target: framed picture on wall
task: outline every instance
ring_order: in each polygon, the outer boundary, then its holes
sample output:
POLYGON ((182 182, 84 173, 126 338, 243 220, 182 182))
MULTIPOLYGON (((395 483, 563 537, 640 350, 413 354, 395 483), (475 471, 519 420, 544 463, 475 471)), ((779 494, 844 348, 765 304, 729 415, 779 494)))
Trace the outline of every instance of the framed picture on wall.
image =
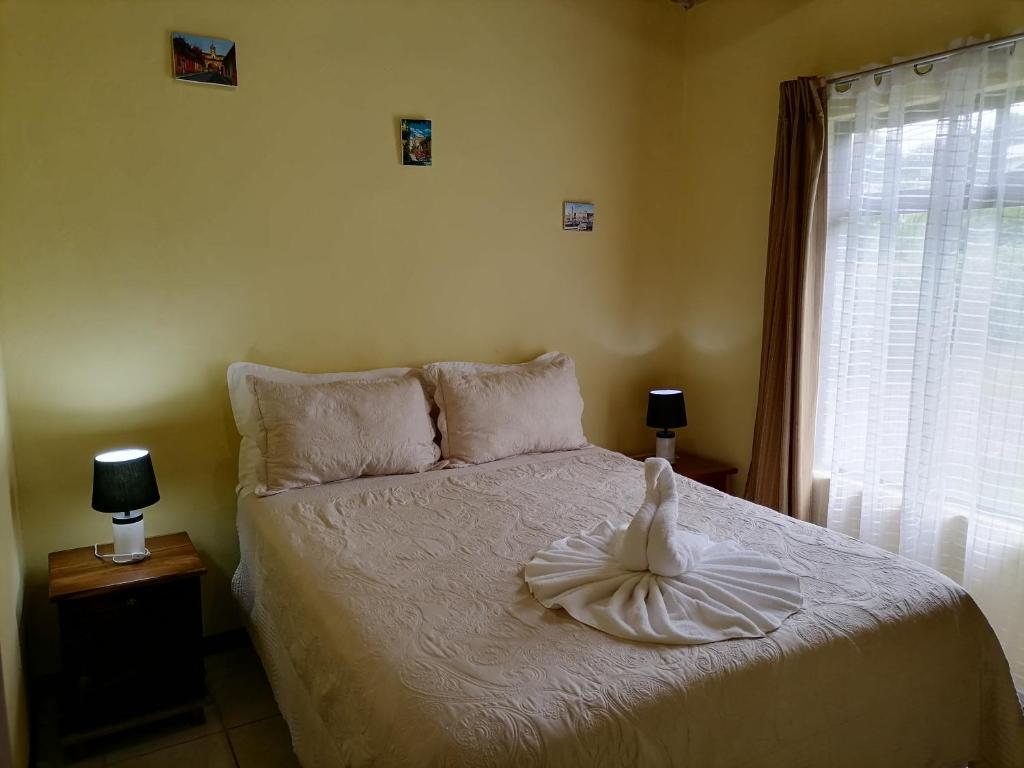
POLYGON ((401 123, 402 155, 403 165, 418 166, 432 166, 432 129, 430 120, 420 119, 402 118, 401 123))
POLYGON ((238 79, 235 42, 226 39, 176 32, 172 32, 172 66, 175 79, 183 81, 234 87, 238 86, 238 79))
POLYGON ((594 226, 594 203, 567 201, 563 203, 563 229, 574 231, 592 231, 594 226))

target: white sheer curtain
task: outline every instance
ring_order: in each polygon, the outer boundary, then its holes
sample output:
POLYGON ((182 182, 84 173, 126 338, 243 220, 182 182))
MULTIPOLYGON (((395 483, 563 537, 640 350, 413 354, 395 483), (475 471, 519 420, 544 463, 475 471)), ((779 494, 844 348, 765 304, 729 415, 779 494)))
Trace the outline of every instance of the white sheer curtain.
POLYGON ((829 90, 829 218, 815 458, 815 475, 829 478, 827 526, 931 565, 963 585, 980 605, 1003 643, 1018 688, 1024 688, 1024 45, 962 52, 929 67, 902 67, 878 78, 861 79, 844 92, 829 90))

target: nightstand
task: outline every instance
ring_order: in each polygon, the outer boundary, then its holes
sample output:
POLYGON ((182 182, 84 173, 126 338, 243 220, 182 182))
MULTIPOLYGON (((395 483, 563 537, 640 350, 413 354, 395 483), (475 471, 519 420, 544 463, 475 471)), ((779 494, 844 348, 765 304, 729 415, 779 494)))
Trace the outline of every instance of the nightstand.
MULTIPOLYGON (((202 654, 202 627, 200 577, 207 572, 186 532, 146 539, 152 557, 139 563, 117 565, 95 557, 92 546, 49 554, 49 596, 58 608, 61 660, 60 691, 62 740, 69 746, 150 721, 188 712, 202 713, 205 682, 202 654)), ((99 548, 110 553, 111 544, 99 548)))
MULTIPOLYGON (((722 462, 693 454, 680 452, 672 465, 676 473, 721 491, 728 492, 728 478, 738 472, 737 468, 722 462)), ((642 461, 654 454, 647 453, 631 455, 631 458, 642 461)))

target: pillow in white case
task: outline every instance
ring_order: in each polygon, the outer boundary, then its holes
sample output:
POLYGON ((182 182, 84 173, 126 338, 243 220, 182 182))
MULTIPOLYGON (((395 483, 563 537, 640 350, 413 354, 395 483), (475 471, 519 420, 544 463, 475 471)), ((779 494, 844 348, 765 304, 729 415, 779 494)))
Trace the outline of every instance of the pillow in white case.
POLYGON ((571 358, 560 353, 553 353, 524 364, 501 366, 482 366, 466 363, 435 363, 426 367, 426 373, 435 385, 434 398, 439 408, 438 427, 441 434, 441 454, 453 464, 477 464, 522 454, 578 449, 587 445, 581 422, 583 403, 571 358))
POLYGON ((473 374, 501 372, 553 361, 559 358, 567 356, 559 352, 549 352, 541 355, 532 360, 522 363, 506 364, 499 364, 459 361, 444 361, 427 364, 420 372, 425 381, 428 395, 432 397, 441 371, 473 374))
POLYGON ((311 374, 247 362, 234 362, 227 368, 227 376, 230 401, 236 426, 241 436, 239 459, 239 482, 236 492, 266 495, 265 463, 262 451, 264 440, 259 423, 259 416, 255 395, 247 380, 250 375, 269 381, 298 384, 353 380, 371 380, 419 376, 419 371, 411 368, 396 368, 378 369, 359 372, 338 372, 311 374))
POLYGON ((434 440, 434 426, 430 416, 430 405, 420 381, 412 377, 370 380, 350 380, 302 384, 276 382, 249 375, 248 379, 256 398, 264 444, 266 492, 271 493, 368 475, 389 475, 422 472, 437 464, 440 452, 434 440))

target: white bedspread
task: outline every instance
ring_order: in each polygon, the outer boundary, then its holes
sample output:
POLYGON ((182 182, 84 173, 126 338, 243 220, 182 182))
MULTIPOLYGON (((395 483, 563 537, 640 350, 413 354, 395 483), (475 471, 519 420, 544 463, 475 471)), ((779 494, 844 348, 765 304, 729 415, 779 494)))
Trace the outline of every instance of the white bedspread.
POLYGON ((627 641, 596 631, 534 601, 523 579, 523 564, 546 543, 638 507, 644 491, 638 463, 598 448, 410 476, 369 478, 240 502, 238 523, 242 558, 234 583, 305 768, 328 766, 603 766, 941 768, 967 763, 1004 768, 1024 767, 1024 723, 1001 649, 979 610, 961 589, 932 570, 832 532, 798 522, 689 481, 679 480, 680 497, 694 512, 681 521, 683 527, 778 558, 801 582, 805 607, 769 636, 692 646, 670 646, 627 641))

